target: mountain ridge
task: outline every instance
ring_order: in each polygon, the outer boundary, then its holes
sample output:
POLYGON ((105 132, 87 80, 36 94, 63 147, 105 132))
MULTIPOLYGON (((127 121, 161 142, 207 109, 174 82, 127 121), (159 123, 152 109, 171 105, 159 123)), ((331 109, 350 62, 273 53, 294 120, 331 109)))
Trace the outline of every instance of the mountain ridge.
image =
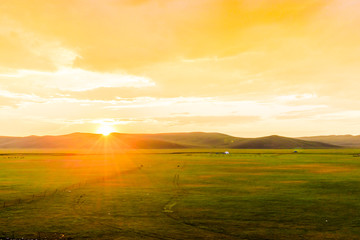
POLYGON ((360 146, 360 135, 353 135, 347 134, 345 135, 327 135, 313 136, 299 137, 296 139, 311 141, 318 141, 330 144, 332 144, 344 147, 351 148, 359 148, 360 146))
POLYGON ((140 134, 118 133, 112 133, 108 136, 104 136, 100 134, 75 132, 70 134, 53 136, 52 135, 38 136, 33 135, 25 137, 12 137, 0 136, 0 149, 23 148, 43 149, 52 148, 77 149, 100 149, 104 148, 121 149, 165 149, 200 148, 214 148, 245 149, 280 149, 307 148, 312 149, 339 148, 341 147, 336 145, 317 141, 310 141, 302 139, 284 137, 276 135, 254 138, 243 138, 215 132, 191 132, 169 133, 140 134))

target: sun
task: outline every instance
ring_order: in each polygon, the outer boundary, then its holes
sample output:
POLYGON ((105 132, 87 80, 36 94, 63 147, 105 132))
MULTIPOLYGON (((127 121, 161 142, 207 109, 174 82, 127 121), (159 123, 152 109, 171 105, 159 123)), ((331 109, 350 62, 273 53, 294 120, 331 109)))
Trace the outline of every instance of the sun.
POLYGON ((102 125, 97 129, 97 133, 100 134, 105 135, 103 136, 108 136, 110 133, 115 132, 116 132, 115 128, 113 126, 109 125, 102 125))

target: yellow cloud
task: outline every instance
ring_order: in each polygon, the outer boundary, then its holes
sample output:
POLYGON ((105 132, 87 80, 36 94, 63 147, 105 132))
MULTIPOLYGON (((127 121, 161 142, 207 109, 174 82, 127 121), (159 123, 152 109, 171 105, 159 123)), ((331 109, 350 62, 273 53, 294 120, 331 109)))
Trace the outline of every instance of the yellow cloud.
POLYGON ((93 72, 80 69, 66 68, 62 68, 54 72, 45 72, 30 70, 19 70, 14 74, 0 74, 1 77, 7 81, 12 81, 10 80, 26 82, 31 80, 32 84, 48 88, 53 88, 66 91, 85 91, 98 88, 125 87, 137 87, 135 88, 154 86, 154 82, 150 79, 145 77, 130 75, 122 73, 105 73, 93 72))
POLYGON ((286 133, 304 135, 300 131, 330 131, 341 126, 344 132, 360 126, 354 122, 358 109, 360 99, 357 88, 360 74, 358 59, 360 52, 359 14, 360 6, 358 0, 305 0, 301 1, 275 0, 110 0, 97 1, 77 0, 50 1, 45 0, 1 0, 0 8, 0 123, 17 133, 30 131, 34 125, 41 133, 62 124, 57 119, 63 120, 67 131, 77 131, 74 126, 86 130, 97 119, 134 119, 128 125, 127 131, 159 131, 203 130, 231 132, 236 130, 239 135, 255 136, 286 133), (231 126, 210 123, 234 122, 237 116, 255 116, 257 121, 245 121, 231 126), (188 118, 180 117, 177 126, 169 115, 188 112, 188 118), (327 124, 321 124, 321 117, 334 118, 327 124), (23 128, 10 127, 10 123, 24 124, 23 128), (344 122, 338 126, 340 117, 334 113, 340 113, 344 122), (90 119, 81 125, 78 119, 90 119))
POLYGON ((219 0, 209 1, 202 0, 196 1, 175 0, 171 1, 93 1, 70 0, 60 1, 41 1, 3 0, 1 14, 11 19, 28 31, 59 40, 66 48, 75 49, 79 56, 75 62, 76 67, 89 68, 96 70, 112 70, 120 68, 131 68, 182 57, 226 56, 235 54, 260 45, 276 44, 277 38, 287 35, 295 36, 303 33, 308 23, 321 7, 325 6, 329 1, 322 0, 288 1, 219 0), (132 2, 138 4, 128 4, 132 2))

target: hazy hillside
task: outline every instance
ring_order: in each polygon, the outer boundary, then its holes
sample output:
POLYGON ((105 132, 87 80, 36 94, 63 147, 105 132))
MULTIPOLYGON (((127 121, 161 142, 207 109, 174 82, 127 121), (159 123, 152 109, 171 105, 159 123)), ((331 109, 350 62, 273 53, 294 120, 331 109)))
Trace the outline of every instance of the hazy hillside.
POLYGON ((240 138, 220 133, 216 133, 194 132, 189 133, 173 133, 151 134, 146 134, 138 135, 143 138, 154 139, 171 142, 190 147, 195 148, 193 147, 204 148, 228 148, 234 144, 236 144, 246 140, 246 138, 240 138))
POLYGON ((338 146, 336 146, 329 144, 320 142, 300 140, 298 139, 283 137, 275 135, 272 136, 263 137, 257 138, 249 139, 240 143, 241 144, 233 145, 232 144, 232 148, 247 149, 251 149, 255 148, 262 149, 280 149, 301 148, 313 149, 332 148, 338 148, 338 146))
POLYGON ((173 133, 151 134, 131 134, 113 133, 106 137, 100 134, 80 133, 76 133, 58 136, 39 136, 17 137, 0 137, 0 148, 4 149, 15 148, 51 148, 74 149, 102 149, 106 147, 113 149, 168 149, 191 148, 209 148, 258 149, 281 149, 304 148, 339 148, 337 146, 326 143, 296 139, 278 136, 271 136, 256 138, 241 138, 219 133, 211 133, 195 132, 193 133, 173 133))
POLYGON ((125 148, 126 149, 132 148, 147 149, 147 148, 154 149, 167 149, 186 148, 184 146, 174 143, 153 139, 155 140, 128 135, 122 135, 118 136, 113 134, 106 137, 100 134, 80 133, 73 133, 73 134, 57 136, 40 136, 18 137, 0 137, 0 148, 47 148, 92 149, 100 149, 106 147, 117 149, 125 148))
POLYGON ((359 148, 360 146, 360 135, 356 136, 350 135, 330 135, 326 136, 322 136, 304 137, 297 138, 300 139, 310 141, 318 141, 322 142, 336 145, 351 148, 359 148))
POLYGON ((208 133, 196 132, 194 133, 179 133, 159 134, 155 134, 141 135, 144 137, 152 139, 157 139, 171 142, 190 147, 215 148, 254 149, 278 149, 301 148, 315 149, 318 148, 337 148, 339 147, 329 144, 320 142, 301 140, 297 139, 278 136, 275 135, 271 136, 256 138, 242 138, 234 137, 229 135, 218 133, 208 133))

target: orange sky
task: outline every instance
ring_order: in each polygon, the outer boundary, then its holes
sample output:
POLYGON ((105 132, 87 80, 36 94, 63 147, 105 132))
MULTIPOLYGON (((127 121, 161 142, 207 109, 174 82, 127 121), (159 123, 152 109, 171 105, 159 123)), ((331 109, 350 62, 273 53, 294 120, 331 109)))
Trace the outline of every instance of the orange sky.
POLYGON ((164 132, 203 131, 222 132, 237 136, 252 137, 274 134, 293 136, 336 134, 360 134, 360 1, 353 0, 118 0, 0 0, 0 135, 16 136, 35 135, 55 135, 76 132, 96 132, 101 125, 112 125, 118 132, 164 132))

